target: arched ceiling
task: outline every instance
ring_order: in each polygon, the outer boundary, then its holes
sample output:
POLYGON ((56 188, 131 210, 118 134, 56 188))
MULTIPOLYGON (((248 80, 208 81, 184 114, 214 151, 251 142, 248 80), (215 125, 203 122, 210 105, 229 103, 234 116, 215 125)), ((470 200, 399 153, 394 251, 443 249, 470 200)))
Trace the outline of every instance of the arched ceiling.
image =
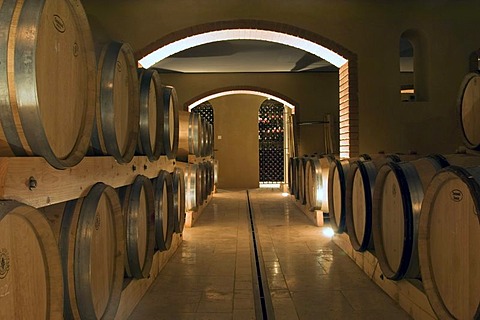
POLYGON ((289 46, 271 42, 254 40, 229 40, 205 44, 182 51, 164 59, 152 66, 165 72, 204 73, 260 72, 336 72, 338 69, 330 63, 317 56, 299 49, 289 46))

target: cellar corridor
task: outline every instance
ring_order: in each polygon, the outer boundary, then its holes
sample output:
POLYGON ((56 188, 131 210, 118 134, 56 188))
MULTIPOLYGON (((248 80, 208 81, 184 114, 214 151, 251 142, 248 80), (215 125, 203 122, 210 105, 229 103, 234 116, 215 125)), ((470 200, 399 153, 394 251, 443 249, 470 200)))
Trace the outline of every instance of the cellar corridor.
MULTIPOLYGON (((410 319, 407 314, 363 273, 349 257, 328 238, 323 235, 323 229, 313 225, 297 207, 289 197, 282 197, 281 192, 268 189, 258 189, 249 192, 251 212, 254 218, 255 236, 260 252, 260 268, 265 272, 260 272, 267 280, 258 282, 269 285, 264 291, 266 304, 273 309, 275 319, 410 319)), ((182 243, 172 258, 160 272, 155 281, 129 318, 133 320, 148 319, 259 319, 259 295, 255 293, 257 288, 255 263, 253 263, 252 236, 247 195, 244 190, 227 191, 219 190, 193 228, 185 229, 182 243)))

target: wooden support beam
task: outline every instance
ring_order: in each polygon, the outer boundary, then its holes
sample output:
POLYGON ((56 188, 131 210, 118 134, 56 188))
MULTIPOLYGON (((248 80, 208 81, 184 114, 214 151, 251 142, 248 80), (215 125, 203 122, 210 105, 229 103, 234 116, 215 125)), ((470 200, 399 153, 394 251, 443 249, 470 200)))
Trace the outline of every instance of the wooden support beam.
POLYGON ((86 157, 76 166, 63 170, 59 170, 52 167, 41 157, 0 157, 0 200, 15 200, 29 205, 38 208, 75 199, 84 196, 93 185, 98 182, 103 182, 115 188, 131 184, 137 175, 141 174, 154 179, 162 169, 172 172, 175 166, 175 161, 162 157, 157 162, 150 162, 145 156, 137 156, 128 164, 119 164, 111 157, 86 157))

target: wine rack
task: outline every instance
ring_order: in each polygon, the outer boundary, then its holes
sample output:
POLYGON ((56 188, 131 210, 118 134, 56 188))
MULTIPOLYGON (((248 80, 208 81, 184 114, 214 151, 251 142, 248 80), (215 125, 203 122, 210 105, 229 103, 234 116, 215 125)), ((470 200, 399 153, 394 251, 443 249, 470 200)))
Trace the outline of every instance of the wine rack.
POLYGON ((272 100, 266 100, 261 104, 259 111, 259 179, 261 183, 276 182, 284 182, 284 105, 272 100))
POLYGON ((213 126, 214 124, 214 115, 213 108, 210 102, 206 101, 191 109, 192 112, 200 114, 200 116, 213 126))

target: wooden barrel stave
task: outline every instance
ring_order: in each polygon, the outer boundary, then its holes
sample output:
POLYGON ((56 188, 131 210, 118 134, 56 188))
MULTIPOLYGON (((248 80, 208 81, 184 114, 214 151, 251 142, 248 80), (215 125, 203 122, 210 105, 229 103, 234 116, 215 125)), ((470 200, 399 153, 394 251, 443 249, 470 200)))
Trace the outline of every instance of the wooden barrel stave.
POLYGON ((175 226, 175 222, 173 194, 173 185, 172 176, 166 170, 161 170, 154 182, 155 219, 155 237, 156 249, 160 251, 165 251, 171 248, 175 226))
POLYGON ((163 86, 163 102, 164 108, 161 112, 161 118, 163 119, 161 123, 163 128, 163 150, 162 154, 166 155, 170 159, 175 159, 178 148, 179 132, 178 97, 175 88, 171 86, 163 86))
POLYGON ((328 187, 328 197, 330 214, 329 215, 332 229, 337 233, 342 233, 346 231, 345 213, 346 185, 346 180, 350 166, 350 159, 344 159, 342 160, 334 160, 331 165, 329 174, 328 187))
POLYGON ((329 213, 330 212, 328 200, 328 191, 329 193, 328 187, 330 167, 332 162, 334 161, 335 157, 331 155, 326 155, 319 158, 319 163, 321 170, 321 183, 322 187, 317 189, 319 189, 321 193, 320 199, 321 197, 321 205, 320 209, 325 213, 329 213))
POLYGON ((178 148, 176 156, 176 159, 181 161, 188 162, 188 156, 191 152, 195 152, 193 144, 195 139, 191 136, 195 133, 192 127, 192 113, 185 111, 178 111, 179 117, 178 115, 179 121, 179 129, 178 148))
POLYGON ((206 124, 207 131, 206 138, 207 145, 206 148, 206 155, 204 156, 212 156, 213 154, 213 139, 214 135, 213 130, 213 125, 208 122, 206 124))
POLYGON ((296 157, 295 159, 294 157, 294 169, 295 167, 294 175, 295 179, 294 180, 294 196, 296 200, 300 199, 300 193, 299 195, 300 190, 299 171, 300 162, 300 158, 296 157))
POLYGON ((290 157, 288 161, 288 181, 289 191, 290 195, 294 195, 295 192, 294 187, 294 178, 295 180, 294 173, 295 170, 294 165, 294 158, 292 157, 290 157))
POLYGON ((139 279, 147 278, 150 274, 153 259, 155 243, 155 221, 154 198, 153 186, 149 179, 139 174, 131 185, 121 188, 119 191, 124 219, 126 252, 125 259, 125 271, 127 276, 139 279))
POLYGON ((371 199, 373 192, 373 186, 376 175, 376 169, 374 164, 370 161, 364 164, 362 161, 356 161, 351 165, 347 179, 346 206, 346 223, 350 240, 354 249, 361 252, 371 248, 371 199))
POLYGON ((176 168, 172 174, 173 188, 173 205, 175 218, 174 220, 175 222, 174 227, 175 233, 179 234, 183 232, 185 221, 186 214, 185 207, 185 187, 184 172, 180 168, 176 168))
POLYGON ((219 164, 218 160, 215 160, 214 158, 213 163, 213 185, 214 191, 216 191, 218 184, 218 180, 219 164))
POLYGON ((212 191, 213 191, 213 179, 214 181, 213 172, 213 168, 212 163, 211 161, 207 161, 206 163, 205 161, 206 173, 206 179, 207 191, 207 195, 211 195, 212 191))
POLYGON ((202 171, 203 169, 201 163, 198 163, 197 166, 195 173, 195 177, 196 183, 195 182, 196 188, 196 201, 197 207, 200 207, 203 203, 204 199, 203 198, 203 191, 202 189, 204 188, 203 181, 203 175, 202 171))
POLYGON ((306 164, 308 159, 301 157, 303 158, 299 158, 298 167, 297 166, 298 190, 298 196, 297 200, 299 200, 301 204, 306 204, 305 183, 305 174, 306 164))
POLYGON ((196 164, 188 164, 185 170, 185 209, 188 211, 193 210, 197 207, 196 198, 196 172, 197 168, 196 164))
POLYGON ((305 173, 305 178, 304 182, 305 198, 307 207, 310 211, 319 210, 321 209, 322 205, 323 188, 322 169, 319 158, 311 158, 306 162, 305 173))
POLYGON ((191 112, 190 114, 189 123, 189 134, 188 132, 189 140, 189 153, 196 156, 196 157, 200 157, 201 155, 202 141, 201 137, 203 133, 202 128, 200 124, 200 118, 199 114, 191 112))
POLYGON ((190 209, 194 209, 198 207, 198 201, 197 196, 198 198, 198 193, 197 189, 201 186, 197 185, 197 177, 198 165, 196 164, 191 164, 189 167, 189 185, 190 205, 190 209))
POLYGON ((152 69, 145 70, 139 70, 140 104, 140 109, 139 136, 136 154, 146 155, 150 161, 158 160, 162 151, 162 132, 160 124, 161 122, 159 110, 163 110, 162 84, 161 86, 160 76, 157 71, 152 69))
POLYGON ((206 165, 203 161, 199 166, 200 167, 201 175, 201 181, 202 189, 201 187, 202 195, 202 203, 203 203, 207 200, 208 196, 207 181, 207 170, 206 165))

